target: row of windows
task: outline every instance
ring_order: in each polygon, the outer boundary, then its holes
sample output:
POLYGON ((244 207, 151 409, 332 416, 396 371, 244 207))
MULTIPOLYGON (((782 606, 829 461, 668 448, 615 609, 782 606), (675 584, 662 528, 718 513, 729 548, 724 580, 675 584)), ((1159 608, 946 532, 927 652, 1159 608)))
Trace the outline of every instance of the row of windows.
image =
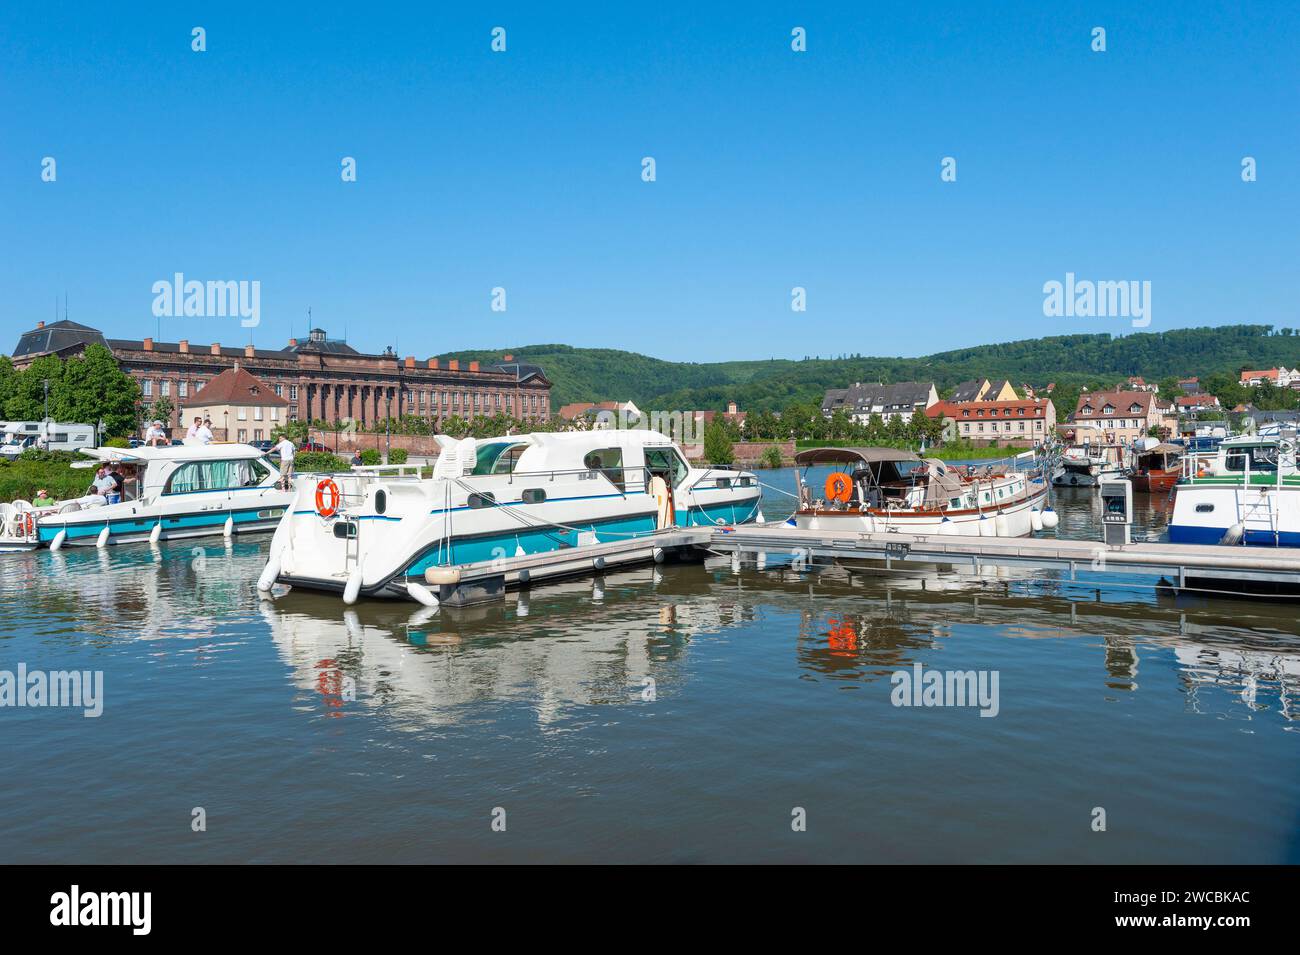
MULTIPOLYGON (((1032 430, 1041 432, 1044 427, 1044 421, 1035 419, 1032 430)), ((963 421, 961 425, 961 431, 965 434, 971 433, 971 423, 963 421)), ((1011 421, 1004 421, 1001 428, 1005 433, 1013 430, 1011 421)), ((1017 426, 1016 431, 1026 431, 1026 421, 1015 421, 1017 426)), ((985 422, 978 422, 975 426, 978 433, 985 432, 985 422)), ((998 432, 998 422, 989 422, 989 432, 998 432)))
MULTIPOLYGON (((1002 409, 1002 413, 1004 417, 1011 417, 1013 413, 1011 408, 1002 409)), ((1025 416, 1026 410, 1024 407, 1016 409, 1016 413, 1020 416, 1025 416)), ((990 409, 988 413, 990 417, 997 417, 998 413, 996 409, 990 409)), ((967 418, 971 417, 970 409, 963 409, 963 417, 967 418)), ((976 417, 984 417, 986 412, 982 409, 976 411, 976 417)), ((1042 409, 1037 407, 1034 411, 1034 415, 1042 415, 1042 409)))

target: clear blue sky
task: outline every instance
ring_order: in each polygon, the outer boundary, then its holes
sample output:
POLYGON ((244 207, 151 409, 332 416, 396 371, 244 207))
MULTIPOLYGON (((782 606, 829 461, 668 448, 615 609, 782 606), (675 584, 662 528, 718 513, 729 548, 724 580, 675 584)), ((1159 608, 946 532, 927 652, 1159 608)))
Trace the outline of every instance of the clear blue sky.
MULTIPOLYGON (((623 348, 675 359, 710 360, 850 352, 905 355, 1044 334, 1131 330, 1124 319, 1043 318, 1043 283, 1072 271, 1084 278, 1152 281, 1152 330, 1243 321, 1300 326, 1300 3, 1002 3, 541 5, 345 4, 138 4, 6 2, 0 14, 0 344, 7 353, 21 331, 54 316, 55 295, 69 295, 71 318, 124 338, 155 334, 151 285, 181 270, 188 278, 260 280, 263 324, 251 333, 258 346, 277 347, 304 329, 308 305, 317 324, 369 351, 394 343, 403 355, 548 342, 623 348), (790 288, 808 288, 808 312, 790 312, 790 288), (957 158, 958 181, 940 182, 941 157, 957 158), (341 157, 356 157, 358 182, 340 181, 341 157), (1257 158, 1258 182, 1241 182, 1241 157, 1257 158), (807 28, 808 52, 790 51, 792 27, 807 28), (1107 53, 1090 51, 1092 27, 1107 28, 1107 53), (206 28, 208 52, 191 52, 191 27, 206 28), (507 288, 507 312, 489 310, 492 287, 507 288), (507 28, 507 52, 490 51, 491 28, 507 28), (40 181, 43 156, 57 159, 57 182, 40 181), (656 157, 657 182, 641 181, 641 158, 656 157)), ((234 319, 162 319, 162 338, 241 344, 250 336, 234 319)))

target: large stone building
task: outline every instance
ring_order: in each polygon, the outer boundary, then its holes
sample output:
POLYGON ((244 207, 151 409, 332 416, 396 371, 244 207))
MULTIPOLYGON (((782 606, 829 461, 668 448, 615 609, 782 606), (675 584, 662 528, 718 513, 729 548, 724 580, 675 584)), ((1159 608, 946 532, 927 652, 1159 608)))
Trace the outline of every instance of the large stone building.
POLYGON ((1051 398, 1031 399, 962 401, 942 401, 930 407, 926 413, 931 417, 949 419, 956 425, 952 436, 979 446, 996 445, 1038 445, 1053 435, 1056 424, 1056 410, 1051 398))
POLYGON ((329 339, 322 329, 313 329, 306 340, 290 339, 287 346, 278 350, 191 343, 144 340, 106 339, 98 329, 65 320, 47 324, 43 322, 21 336, 12 356, 15 367, 22 368, 43 355, 54 354, 64 358, 79 354, 92 342, 108 346, 123 369, 139 382, 147 410, 164 397, 174 409, 167 424, 176 427, 180 408, 213 378, 236 365, 250 372, 288 402, 288 420, 324 421, 332 425, 350 418, 364 429, 389 418, 415 415, 434 424, 454 416, 464 419, 505 413, 528 423, 550 418, 550 382, 536 365, 515 361, 512 355, 485 367, 475 360, 463 365, 455 360, 399 358, 391 349, 381 354, 362 353, 344 342, 329 339))

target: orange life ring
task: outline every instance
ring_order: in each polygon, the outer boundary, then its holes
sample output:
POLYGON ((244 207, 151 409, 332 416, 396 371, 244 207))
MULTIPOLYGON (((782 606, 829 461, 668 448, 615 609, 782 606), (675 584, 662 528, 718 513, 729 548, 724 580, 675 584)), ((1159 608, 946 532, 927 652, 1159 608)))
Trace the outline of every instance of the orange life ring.
POLYGON ((316 511, 321 517, 328 518, 334 516, 337 512, 341 498, 340 492, 336 483, 331 478, 325 478, 317 483, 315 495, 316 511), (328 505, 325 501, 328 493, 328 505))
POLYGON ((842 472, 834 472, 827 477, 825 484, 825 496, 828 501, 848 502, 851 498, 853 486, 852 480, 849 475, 842 472))

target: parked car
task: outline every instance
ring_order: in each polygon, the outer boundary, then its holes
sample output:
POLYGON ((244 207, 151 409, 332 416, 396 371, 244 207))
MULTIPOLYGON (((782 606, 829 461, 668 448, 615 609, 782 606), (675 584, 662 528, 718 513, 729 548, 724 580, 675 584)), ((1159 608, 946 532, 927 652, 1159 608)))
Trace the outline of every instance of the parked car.
POLYGON ((251 446, 264 452, 270 452, 276 443, 268 439, 263 439, 251 442, 251 446))
POLYGON ((320 452, 332 454, 335 453, 334 450, 318 442, 310 441, 306 441, 301 444, 298 449, 301 452, 320 452))

